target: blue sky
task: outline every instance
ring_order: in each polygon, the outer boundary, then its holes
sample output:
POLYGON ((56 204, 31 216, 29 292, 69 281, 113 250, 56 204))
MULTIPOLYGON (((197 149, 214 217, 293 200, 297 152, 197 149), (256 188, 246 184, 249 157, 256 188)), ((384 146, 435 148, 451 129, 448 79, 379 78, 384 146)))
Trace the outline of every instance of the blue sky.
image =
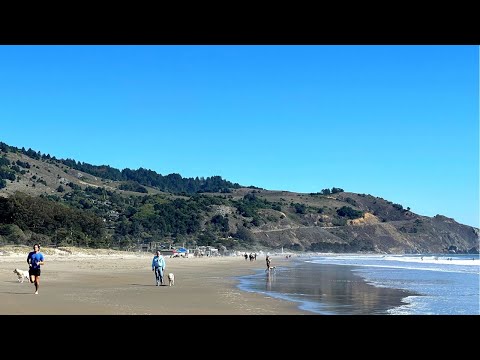
POLYGON ((269 189, 302 192, 318 192, 325 188, 340 187, 347 191, 371 194, 400 204, 421 215, 432 216, 442 214, 465 224, 479 227, 479 48, 475 46, 224 46, 59 46, 0 46, 0 140, 12 146, 29 148, 61 158, 71 158, 96 165, 106 164, 118 168, 149 168, 163 175, 174 173, 187 177, 219 175, 230 181, 269 189))

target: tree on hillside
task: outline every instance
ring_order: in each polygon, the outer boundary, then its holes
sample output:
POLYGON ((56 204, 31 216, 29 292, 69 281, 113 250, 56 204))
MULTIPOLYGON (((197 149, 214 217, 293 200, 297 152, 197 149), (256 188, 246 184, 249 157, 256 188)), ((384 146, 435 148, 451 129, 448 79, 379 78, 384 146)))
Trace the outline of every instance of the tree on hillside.
POLYGON ((0 157, 0 167, 3 166, 8 166, 10 165, 10 161, 4 156, 0 157))
POLYGON ((219 214, 218 214, 213 217, 212 216, 211 222, 217 230, 224 233, 228 233, 230 229, 229 228, 228 218, 225 217, 219 214))
POLYGON ((395 203, 391 205, 396 209, 401 211, 403 210, 403 206, 401 204, 397 204, 395 203))
POLYGON ((252 232, 243 226, 239 226, 236 233, 232 236, 247 243, 252 243, 256 240, 255 239, 252 232))
POLYGON ((295 212, 299 214, 305 214, 306 212, 306 206, 305 204, 295 203, 294 206, 295 212))
POLYGON ((346 217, 350 219, 354 219, 362 217, 363 215, 362 211, 358 211, 353 209, 353 208, 347 206, 343 206, 343 207, 337 210, 337 214, 342 217, 346 217))

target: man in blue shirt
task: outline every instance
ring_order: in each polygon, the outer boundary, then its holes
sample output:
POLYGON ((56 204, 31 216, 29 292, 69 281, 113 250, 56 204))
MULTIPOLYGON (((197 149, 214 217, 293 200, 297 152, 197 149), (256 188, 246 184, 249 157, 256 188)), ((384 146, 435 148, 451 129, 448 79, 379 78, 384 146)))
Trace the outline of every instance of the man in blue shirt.
POLYGON ((35 290, 36 288, 35 294, 38 294, 41 270, 40 269, 40 265, 44 265, 44 257, 40 250, 40 245, 36 243, 33 247, 34 251, 29 253, 27 258, 27 262, 29 266, 29 270, 30 282, 35 284, 35 290))
POLYGON ((166 264, 164 259, 162 255, 161 254, 160 250, 156 250, 156 254, 153 258, 152 263, 152 271, 155 271, 156 285, 157 286, 163 285, 163 275, 166 264))

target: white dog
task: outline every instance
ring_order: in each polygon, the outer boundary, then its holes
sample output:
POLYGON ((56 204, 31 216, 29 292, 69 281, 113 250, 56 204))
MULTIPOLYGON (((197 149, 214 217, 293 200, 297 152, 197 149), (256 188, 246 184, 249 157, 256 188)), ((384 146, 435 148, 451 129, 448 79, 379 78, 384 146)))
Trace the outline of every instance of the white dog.
POLYGON ((169 273, 168 276, 169 286, 173 286, 174 284, 174 275, 173 273, 169 273))
POLYGON ((12 271, 18 276, 18 281, 22 283, 23 283, 25 279, 30 280, 29 273, 28 271, 24 271, 16 268, 12 271))
POLYGON ((276 266, 273 266, 269 267, 269 268, 265 270, 265 272, 274 271, 276 270, 276 266))

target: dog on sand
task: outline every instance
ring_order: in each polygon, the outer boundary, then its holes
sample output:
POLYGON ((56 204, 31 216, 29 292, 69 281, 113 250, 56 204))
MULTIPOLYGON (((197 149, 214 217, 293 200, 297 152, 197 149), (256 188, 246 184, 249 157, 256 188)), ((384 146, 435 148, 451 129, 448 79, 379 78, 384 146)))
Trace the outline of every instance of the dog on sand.
POLYGON ((17 268, 13 270, 14 271, 12 272, 16 274, 18 278, 18 282, 19 282, 23 283, 25 279, 30 280, 29 276, 29 272, 27 271, 21 270, 17 268))
POLYGON ((275 271, 276 267, 277 266, 273 266, 269 267, 269 268, 264 271, 266 272, 275 271))
POLYGON ((169 286, 173 286, 174 284, 174 275, 173 273, 169 273, 168 276, 169 286))

